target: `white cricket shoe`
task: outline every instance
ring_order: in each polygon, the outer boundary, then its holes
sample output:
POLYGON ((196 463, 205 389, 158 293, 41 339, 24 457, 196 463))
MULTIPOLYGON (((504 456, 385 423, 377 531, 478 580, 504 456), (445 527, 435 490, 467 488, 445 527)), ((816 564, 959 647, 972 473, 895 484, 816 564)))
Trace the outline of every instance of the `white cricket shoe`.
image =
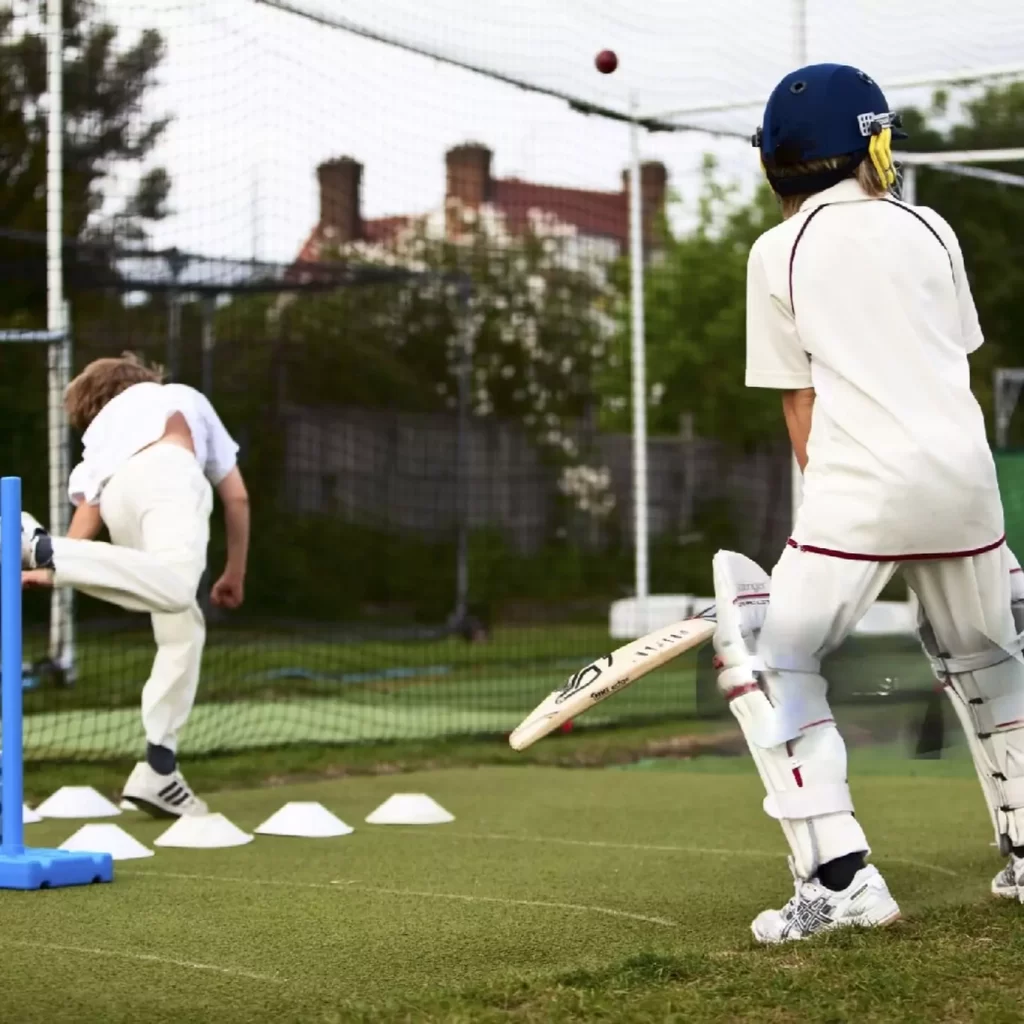
POLYGON ((1015 898, 1024 904, 1024 858, 1011 854, 1007 864, 994 878, 991 885, 991 891, 994 896, 1005 898, 1015 898))
POLYGON ((22 569, 53 568, 52 551, 52 541, 49 533, 32 515, 26 512, 21 512, 21 557, 22 569))
POLYGON ((131 772, 121 795, 142 810, 156 817, 179 817, 183 815, 203 815, 209 812, 207 804, 195 795, 179 770, 167 775, 158 773, 146 762, 139 762, 131 772))
MULTIPOLYGON (((762 943, 778 943, 808 938, 826 931, 845 926, 880 927, 894 922, 900 918, 900 911, 879 871, 872 865, 865 865, 855 876, 849 887, 841 891, 832 891, 814 880, 805 881, 797 877, 794 870, 795 894, 781 910, 766 910, 757 916, 751 926, 755 939, 762 943)), ((794 865, 790 859, 791 872, 794 865)))

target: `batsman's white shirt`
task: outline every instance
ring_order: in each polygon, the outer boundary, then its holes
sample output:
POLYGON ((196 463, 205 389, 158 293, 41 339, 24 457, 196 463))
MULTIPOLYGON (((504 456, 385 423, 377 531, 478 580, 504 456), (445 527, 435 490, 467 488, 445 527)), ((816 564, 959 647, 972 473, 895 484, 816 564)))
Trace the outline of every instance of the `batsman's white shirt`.
POLYGON ((135 454, 161 438, 166 430, 168 418, 181 412, 190 428, 196 460, 212 486, 220 483, 236 465, 238 446, 227 431, 209 400, 201 393, 186 385, 176 384, 139 383, 127 389, 104 406, 83 435, 83 459, 70 475, 69 496, 72 504, 99 504, 103 488, 115 473, 135 454))
POLYGON ((816 393, 801 504, 790 543, 819 553, 876 560, 962 556, 997 547, 1004 537, 1003 515, 993 458, 986 439, 983 414, 971 391, 967 356, 984 342, 957 238, 948 224, 933 210, 870 198, 852 178, 807 200, 799 213, 761 236, 750 251, 747 289, 747 386, 787 390, 813 387, 816 393))

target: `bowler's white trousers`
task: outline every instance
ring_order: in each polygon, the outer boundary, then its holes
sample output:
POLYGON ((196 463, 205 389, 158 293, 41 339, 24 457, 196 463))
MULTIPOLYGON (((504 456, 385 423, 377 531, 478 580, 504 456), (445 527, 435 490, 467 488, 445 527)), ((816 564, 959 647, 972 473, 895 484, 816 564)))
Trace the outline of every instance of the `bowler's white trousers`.
POLYGON ((158 443, 136 454, 115 473, 102 491, 100 511, 113 543, 53 537, 54 585, 70 587, 129 610, 150 612, 157 653, 142 695, 142 719, 147 742, 176 750, 179 731, 185 724, 195 700, 205 639, 205 624, 196 593, 206 564, 213 490, 192 453, 174 444, 158 443))

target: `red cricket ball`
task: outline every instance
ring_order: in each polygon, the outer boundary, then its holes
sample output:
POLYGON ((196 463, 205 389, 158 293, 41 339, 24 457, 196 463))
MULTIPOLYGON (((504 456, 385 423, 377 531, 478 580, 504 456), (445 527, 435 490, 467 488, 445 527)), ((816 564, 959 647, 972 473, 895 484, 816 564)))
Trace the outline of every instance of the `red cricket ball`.
POLYGON ((618 58, 614 51, 605 49, 601 51, 595 58, 595 67, 603 74, 609 74, 615 71, 618 66, 618 58))

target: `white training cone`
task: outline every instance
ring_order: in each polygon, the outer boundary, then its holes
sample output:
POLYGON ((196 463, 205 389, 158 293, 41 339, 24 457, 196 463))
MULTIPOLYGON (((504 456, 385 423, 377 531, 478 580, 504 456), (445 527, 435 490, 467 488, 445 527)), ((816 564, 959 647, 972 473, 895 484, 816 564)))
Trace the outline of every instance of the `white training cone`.
POLYGON ((114 861, 152 857, 154 853, 118 826, 113 824, 88 824, 83 826, 59 847, 63 850, 76 852, 109 853, 114 861))
POLYGON ((23 825, 37 823, 43 820, 43 816, 25 804, 23 804, 23 825))
POLYGON ((447 823, 455 820, 453 816, 430 797, 424 794, 394 794, 369 815, 365 819, 367 823, 387 825, 422 825, 447 823))
POLYGON ((117 816, 121 813, 118 807, 104 797, 94 788, 86 786, 63 786, 37 807, 36 812, 45 818, 82 819, 117 816))
POLYGON ((202 815, 183 815, 154 841, 154 845, 164 847, 207 849, 233 847, 247 844, 253 840, 254 836, 241 830, 220 813, 211 813, 202 815))
POLYGON ((342 836, 352 833, 354 829, 341 820, 318 802, 289 802, 255 829, 256 834, 316 838, 324 838, 342 836))
POLYGON ((123 811, 138 811, 138 807, 128 799, 122 799, 118 805, 119 809, 123 811))

